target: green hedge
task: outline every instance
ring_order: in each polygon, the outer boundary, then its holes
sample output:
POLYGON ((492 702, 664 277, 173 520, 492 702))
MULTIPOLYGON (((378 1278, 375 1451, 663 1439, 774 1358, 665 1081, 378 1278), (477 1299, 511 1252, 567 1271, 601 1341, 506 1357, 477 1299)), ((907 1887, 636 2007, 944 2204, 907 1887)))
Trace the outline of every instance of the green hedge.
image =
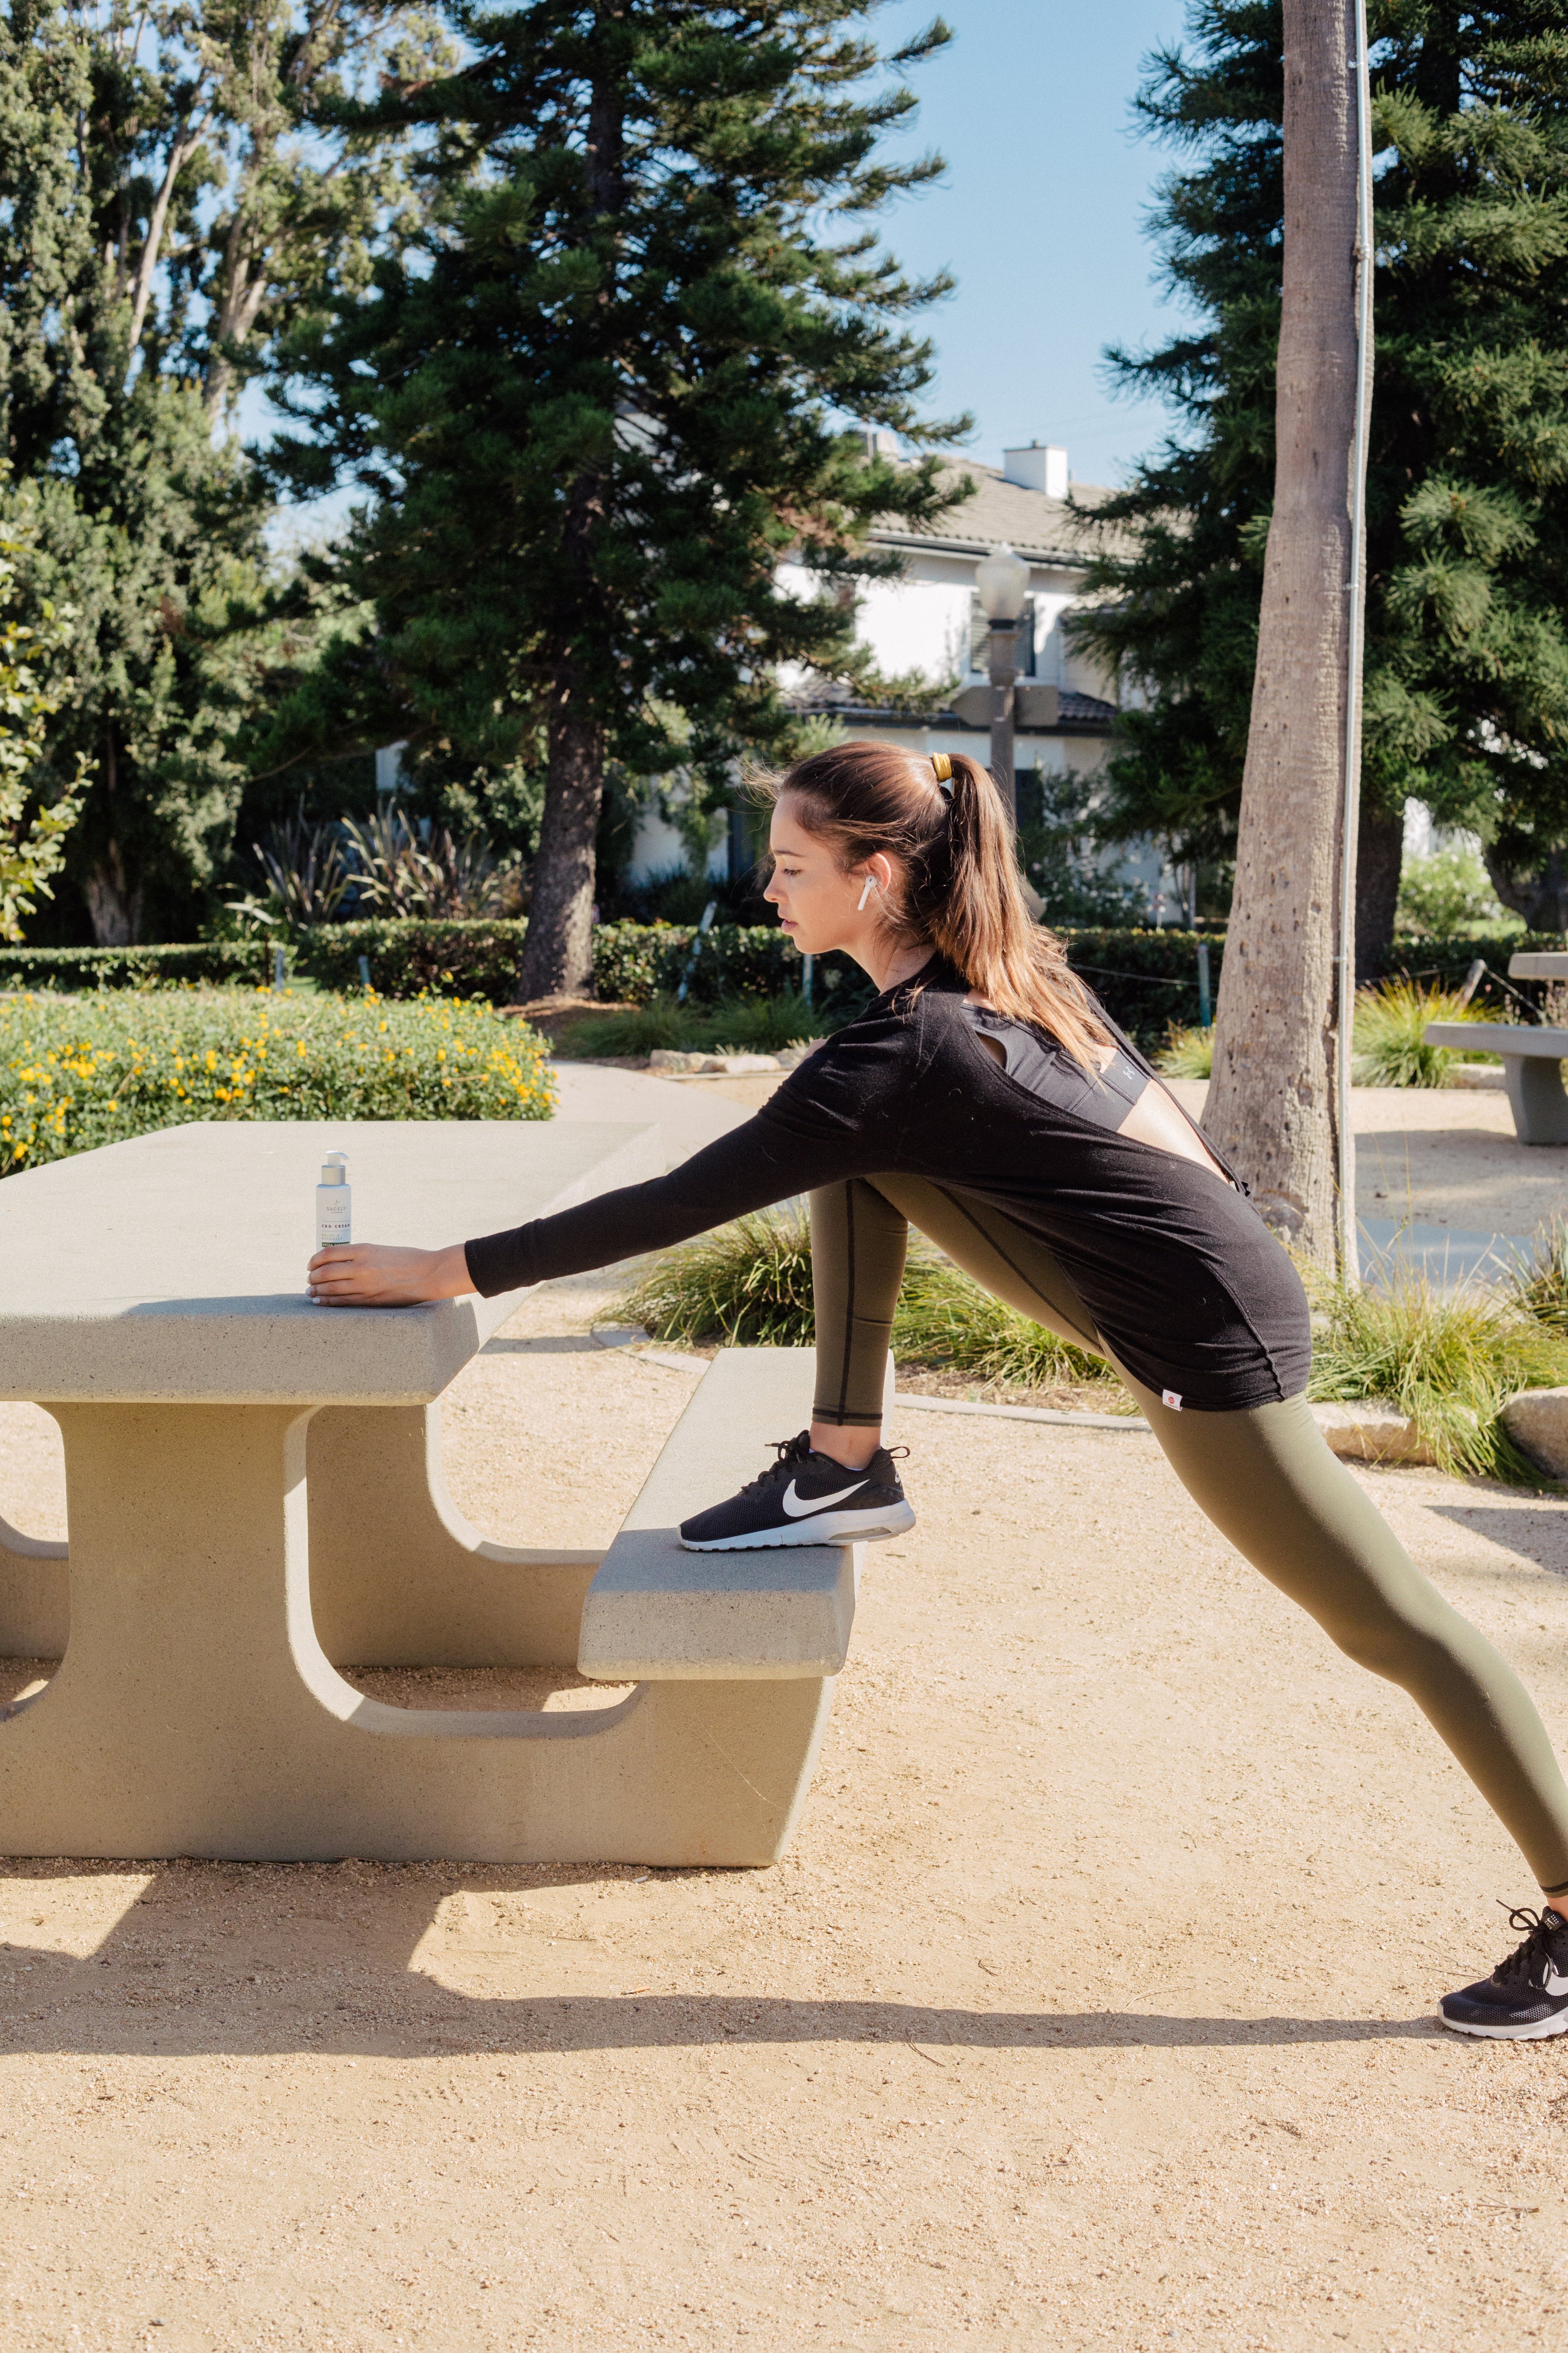
MULTIPOLYGON (((373 987, 383 995, 403 997, 431 989, 505 1003, 514 997, 526 921, 439 923, 388 919, 360 921, 315 928, 301 937, 298 950, 300 967, 324 986, 349 992, 362 985, 359 960, 365 957, 373 987)), ((639 1003, 679 987, 689 960, 694 961, 689 995, 702 1004, 726 997, 772 996, 799 985, 800 959, 785 934, 776 926, 717 925, 699 939, 691 925, 619 923, 596 925, 594 935, 595 992, 604 1000, 639 1003)))
POLYGON ((360 920, 314 927, 299 936, 296 954, 301 969, 323 987, 350 994, 363 986, 360 959, 367 961, 371 986, 383 997, 409 999, 427 991, 505 1004, 514 997, 526 922, 516 920, 437 922, 388 918, 360 920))
MULTIPOLYGON (((1070 962, 1100 997, 1113 1018, 1146 1046, 1162 1039, 1171 1023, 1192 1027, 1200 1019, 1196 952, 1201 939, 1207 939, 1212 988, 1216 1001, 1225 950, 1225 935, 1166 930, 1062 930, 1070 962)), ((1436 989, 1460 987, 1472 963, 1479 957, 1495 976, 1506 979, 1510 955, 1526 950, 1564 952, 1562 934, 1514 934, 1441 940, 1396 935, 1380 963, 1383 977, 1405 973, 1436 989)), ((1477 1000, 1500 1016, 1510 1000, 1507 990, 1488 980, 1477 1000)), ((1521 982, 1510 985, 1533 1006, 1539 1007, 1547 984, 1521 982)))
POLYGON ((542 1039, 521 1021, 504 1020, 487 1007, 431 999, 405 1005, 360 997, 234 990, 208 996, 162 990, 69 996, 47 992, 0 1000, 0 1175, 14 1174, 72 1154, 193 1120, 541 1119, 551 1117, 557 1097, 542 1039))
MULTIPOLYGON (((513 998, 526 924, 522 920, 443 923, 385 919, 317 927, 298 937, 289 961, 325 987, 351 996, 361 987, 360 958, 366 958, 372 987, 382 997, 402 1000, 427 993, 506 1003, 513 998)), ((801 958, 777 925, 718 925, 699 939, 692 925, 627 923, 599 924, 594 934, 594 981, 600 998, 638 1004, 677 988, 691 959, 689 997, 700 1006, 727 998, 773 997, 801 986, 801 958)), ((1193 1025, 1199 1019, 1196 950, 1207 939, 1212 986, 1217 994, 1226 945, 1223 934, 1107 928, 1062 931, 1070 962, 1101 997, 1114 1019, 1146 1044, 1161 1041, 1171 1024, 1193 1025)), ((180 982, 266 981, 271 975, 273 944, 260 941, 139 948, 60 950, 0 949, 0 992, 9 987, 74 989, 180 982)), ((1385 973, 1405 972, 1436 987, 1454 988, 1478 956, 1503 976, 1511 953, 1527 948, 1563 949, 1561 936, 1518 934, 1460 939, 1395 938, 1383 962, 1385 973)), ((869 985, 850 960, 837 954, 816 960, 814 1002, 832 1021, 863 1002, 869 985)), ((1489 984, 1481 999, 1491 1010, 1508 1002, 1506 991, 1489 984)), ((1540 1005, 1542 984, 1515 984, 1529 1003, 1540 1005)))
MULTIPOLYGON (((1384 975, 1404 974, 1431 988, 1451 990, 1462 986, 1469 967, 1478 958, 1485 962, 1490 975, 1506 981, 1510 956, 1521 952, 1564 953, 1564 936, 1559 934, 1516 933, 1464 938, 1396 938, 1382 965, 1384 975)), ((1495 1018, 1516 1018, 1507 1014, 1510 988, 1539 1010, 1549 983, 1523 981, 1510 982, 1505 989, 1489 977, 1482 982, 1475 1000, 1495 1018)))
POLYGON ((257 940, 118 947, 41 948, 0 945, 0 991, 141 987, 184 983, 222 985, 267 982, 272 975, 274 950, 269 941, 257 940))
POLYGON ((1225 944, 1223 936, 1170 930, 1101 929, 1060 931, 1071 967, 1085 979, 1120 1027, 1145 1045, 1163 1039, 1170 1024, 1196 1024, 1200 1017, 1196 952, 1201 940, 1208 944, 1212 991, 1217 997, 1225 944))

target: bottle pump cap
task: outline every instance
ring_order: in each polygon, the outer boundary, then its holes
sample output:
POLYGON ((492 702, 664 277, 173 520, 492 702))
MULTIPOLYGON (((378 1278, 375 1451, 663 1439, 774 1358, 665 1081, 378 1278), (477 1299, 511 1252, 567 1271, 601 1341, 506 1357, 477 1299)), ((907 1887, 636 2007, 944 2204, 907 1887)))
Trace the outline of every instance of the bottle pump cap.
POLYGON ((334 1187, 342 1185, 346 1180, 346 1162, 340 1158, 328 1160, 321 1166, 320 1182, 324 1186, 334 1187))

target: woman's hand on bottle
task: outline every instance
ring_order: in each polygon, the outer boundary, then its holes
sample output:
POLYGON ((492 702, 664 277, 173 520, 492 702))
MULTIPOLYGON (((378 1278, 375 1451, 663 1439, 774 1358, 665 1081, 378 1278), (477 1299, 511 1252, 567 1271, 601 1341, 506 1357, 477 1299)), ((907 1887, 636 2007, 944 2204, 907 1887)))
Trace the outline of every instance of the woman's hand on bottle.
POLYGON ((319 1250, 309 1262, 309 1293, 312 1302, 331 1306, 395 1307, 459 1296, 475 1291, 462 1244, 432 1250, 395 1246, 353 1243, 319 1250))

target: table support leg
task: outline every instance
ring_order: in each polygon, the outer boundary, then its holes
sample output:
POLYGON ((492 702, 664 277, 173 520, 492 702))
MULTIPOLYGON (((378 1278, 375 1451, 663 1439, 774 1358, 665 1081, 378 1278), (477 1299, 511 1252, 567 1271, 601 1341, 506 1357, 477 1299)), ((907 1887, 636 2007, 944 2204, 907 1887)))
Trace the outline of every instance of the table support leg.
POLYGON ((1504 1075, 1518 1140, 1524 1145, 1568 1145, 1568 1095, 1563 1089, 1561 1062, 1547 1057, 1503 1056, 1504 1075))
POLYGON ((0 1726, 0 1852, 144 1858, 182 1854, 279 1860, 342 1857, 752 1864, 775 1860, 793 1833, 831 1703, 830 1680, 648 1683, 604 1709, 552 1713, 403 1710, 363 1698, 328 1662, 311 1623, 305 1470, 308 1415, 285 1407, 61 1406, 72 1547, 71 1635, 60 1670, 0 1726))
MULTIPOLYGON (((507 1547, 489 1542, 457 1512, 447 1494, 440 1459, 439 1407, 320 1409, 310 1422, 307 1446, 312 1612, 321 1647, 332 1663, 384 1666, 574 1666, 584 1597, 602 1551, 507 1547)), ((26 1537, 0 1519, 0 1656, 59 1658, 65 1651, 69 1616, 67 1544, 26 1537)))
POLYGON ((602 1551, 506 1547, 489 1542, 457 1512, 447 1491, 440 1456, 439 1406, 405 1408, 322 1408, 310 1424, 307 1451, 312 1610, 321 1648, 333 1662, 363 1665, 574 1666, 584 1598, 602 1551))

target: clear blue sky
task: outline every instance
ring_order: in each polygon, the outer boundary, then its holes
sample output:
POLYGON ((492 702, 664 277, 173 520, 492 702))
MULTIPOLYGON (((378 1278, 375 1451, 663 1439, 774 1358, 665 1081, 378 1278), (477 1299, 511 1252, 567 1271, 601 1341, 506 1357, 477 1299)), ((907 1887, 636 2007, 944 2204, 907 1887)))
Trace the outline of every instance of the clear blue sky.
MULTIPOLYGON (((997 464, 1003 446, 1036 439, 1065 443, 1077 480, 1112 481, 1166 429, 1163 407, 1110 397, 1100 356, 1107 344, 1158 343, 1181 319, 1157 287, 1155 256, 1143 227, 1154 184, 1172 163, 1170 152, 1131 132, 1130 104, 1146 52, 1182 35, 1185 0, 950 0, 941 8, 956 38, 913 78, 921 103, 911 142, 946 156, 946 178, 884 215, 886 243, 910 269, 924 273, 946 265, 959 280, 955 296, 926 315, 942 359, 932 413, 973 412, 976 428, 969 454, 997 464)), ((923 26, 938 11, 932 0, 894 0, 870 20, 884 49, 923 26)))

